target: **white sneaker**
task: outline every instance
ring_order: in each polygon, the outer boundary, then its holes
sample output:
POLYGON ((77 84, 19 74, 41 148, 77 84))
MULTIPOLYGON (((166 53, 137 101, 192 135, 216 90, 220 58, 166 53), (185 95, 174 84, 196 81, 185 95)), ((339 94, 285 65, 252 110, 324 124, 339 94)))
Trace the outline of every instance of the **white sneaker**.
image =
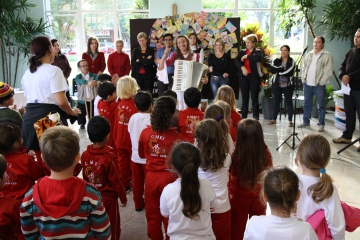
POLYGON ((301 124, 296 127, 301 128, 309 127, 311 125, 309 124, 305 124, 303 123, 301 124))
POLYGON ((324 130, 324 125, 318 125, 318 132, 323 132, 324 130))

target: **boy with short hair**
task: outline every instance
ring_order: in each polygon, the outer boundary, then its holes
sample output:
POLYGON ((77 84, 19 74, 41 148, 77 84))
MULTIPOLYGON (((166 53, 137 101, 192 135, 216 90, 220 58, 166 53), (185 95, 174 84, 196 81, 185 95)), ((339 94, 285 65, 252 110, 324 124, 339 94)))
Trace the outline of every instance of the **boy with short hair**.
MULTIPOLYGON (((98 83, 100 84, 104 82, 107 82, 112 83, 112 77, 108 74, 100 74, 98 77, 98 83)), ((100 99, 102 99, 99 94, 99 93, 98 91, 98 95, 95 97, 94 104, 94 116, 98 116, 99 115, 98 108, 98 101, 99 103, 100 99)), ((97 90, 99 91, 99 89, 97 90)))
MULTIPOLYGON (((175 127, 178 132, 180 132, 179 126, 178 124, 178 120, 179 110, 177 109, 175 109, 175 112, 171 123, 171 127, 175 127)), ((172 97, 175 101, 178 106, 177 93, 174 91, 169 89, 164 92, 162 96, 168 96, 172 97)))
POLYGON ((102 116, 108 120, 110 124, 110 135, 109 140, 107 144, 111 147, 112 147, 112 151, 116 156, 117 154, 116 147, 114 137, 113 138, 114 130, 114 125, 116 109, 118 104, 117 100, 116 89, 115 85, 111 82, 104 82, 99 85, 98 90, 98 94, 101 98, 99 102, 97 107, 98 109, 99 115, 102 116))
POLYGON ((143 129, 150 125, 150 114, 153 100, 151 94, 147 91, 140 91, 134 96, 134 100, 136 107, 139 111, 139 112, 132 115, 129 121, 128 128, 131 140, 132 146, 131 166, 132 170, 132 180, 133 198, 136 211, 140 211, 145 207, 145 202, 143 197, 144 191, 145 176, 147 171, 146 168, 146 158, 140 158, 138 152, 139 138, 141 133, 143 129))
POLYGON ((96 88, 97 86, 97 81, 98 77, 95 73, 90 73, 88 63, 86 60, 82 59, 76 64, 81 72, 80 74, 76 75, 75 80, 77 86, 78 92, 78 107, 81 111, 81 114, 78 115, 78 124, 80 125, 80 129, 85 129, 86 119, 86 114, 89 119, 94 116, 94 100, 97 94, 96 88))
POLYGON ((194 138, 193 134, 195 129, 195 124, 203 119, 205 113, 198 109, 200 102, 201 104, 201 93, 199 89, 194 87, 189 87, 191 88, 186 89, 184 93, 184 99, 187 106, 187 108, 183 110, 180 111, 178 117, 178 124, 180 128, 180 134, 182 139, 190 143, 194 143, 194 138))
POLYGON ((107 144, 110 133, 110 125, 108 120, 101 116, 95 116, 88 122, 87 130, 89 138, 92 144, 88 145, 87 150, 83 152, 81 159, 81 163, 83 167, 83 171, 82 172, 84 180, 91 183, 96 186, 101 193, 105 209, 109 217, 112 235, 112 239, 117 240, 120 238, 121 229, 120 226, 120 214, 118 201, 118 197, 122 203, 122 206, 126 206, 127 200, 125 190, 121 183, 117 168, 117 156, 111 152, 111 148, 107 144))
MULTIPOLYGON (((14 120, 18 122, 21 126, 23 122, 23 120, 19 112, 18 112, 8 107, 14 104, 14 92, 12 88, 7 84, 2 82, 0 82, 0 119, 5 118, 9 118, 14 120)), ((24 112, 24 108, 21 108, 20 111, 24 112)))
POLYGON ((92 239, 110 239, 111 235, 109 219, 102 204, 102 198, 100 193, 95 186, 87 183, 83 179, 73 176, 73 172, 74 166, 80 161, 80 154, 79 137, 75 131, 65 126, 56 126, 48 129, 43 133, 39 141, 40 148, 43 159, 51 171, 50 176, 41 179, 29 190, 24 199, 20 208, 20 216, 23 234, 28 239, 48 238, 55 239, 71 238, 92 239))
MULTIPOLYGON (((1 239, 13 240, 17 240, 19 236, 22 236, 21 228, 20 224, 19 207, 18 203, 14 199, 4 197, 4 195, 0 192, 0 235, 1 239)), ((6 179, 6 173, 7 164, 6 160, 4 156, 0 154, 0 191, 5 183, 6 179)))

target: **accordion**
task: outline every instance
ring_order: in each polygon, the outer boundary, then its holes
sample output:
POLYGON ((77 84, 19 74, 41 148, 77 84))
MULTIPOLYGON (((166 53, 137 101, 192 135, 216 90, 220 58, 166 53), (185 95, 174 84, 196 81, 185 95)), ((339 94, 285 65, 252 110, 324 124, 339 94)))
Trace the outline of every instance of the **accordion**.
POLYGON ((201 91, 203 83, 201 82, 201 78, 205 77, 208 71, 208 67, 204 64, 193 61, 179 60, 175 60, 174 67, 174 78, 172 91, 184 91, 190 87, 196 87, 200 89, 201 91))

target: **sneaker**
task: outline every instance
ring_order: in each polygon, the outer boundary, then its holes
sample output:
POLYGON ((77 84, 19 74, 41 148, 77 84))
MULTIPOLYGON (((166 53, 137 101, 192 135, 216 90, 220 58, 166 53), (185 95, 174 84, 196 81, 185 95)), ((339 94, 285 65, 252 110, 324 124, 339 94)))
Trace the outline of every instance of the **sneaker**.
POLYGON ((331 140, 335 143, 342 143, 347 144, 351 143, 351 140, 350 139, 346 139, 342 137, 334 139, 331 140))
POLYGON ((298 128, 303 128, 308 127, 311 125, 309 124, 301 123, 303 124, 298 125, 298 128))
POLYGON ((80 127, 80 129, 83 129, 81 130, 85 129, 85 125, 83 124, 81 124, 80 127))
POLYGON ((324 125, 318 125, 318 132, 323 132, 324 130, 324 125))

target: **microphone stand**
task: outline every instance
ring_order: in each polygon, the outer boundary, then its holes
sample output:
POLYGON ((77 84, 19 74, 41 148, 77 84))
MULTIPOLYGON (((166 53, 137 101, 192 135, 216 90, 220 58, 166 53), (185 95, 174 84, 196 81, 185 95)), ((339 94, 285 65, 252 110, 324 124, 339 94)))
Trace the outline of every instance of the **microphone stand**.
POLYGON ((301 141, 298 136, 298 134, 295 130, 296 122, 296 115, 297 103, 298 95, 299 95, 298 91, 303 89, 302 83, 299 78, 299 76, 298 76, 300 71, 298 67, 298 66, 301 62, 304 55, 307 49, 307 47, 306 47, 303 52, 295 66, 295 72, 293 80, 294 80, 293 84, 294 88, 294 92, 296 90, 294 98, 293 96, 294 102, 295 110, 293 114, 294 122, 293 127, 293 133, 276 148, 277 152, 278 150, 281 146, 285 144, 289 146, 292 150, 294 150, 298 147, 296 146, 295 145, 295 138, 299 139, 297 140, 300 141, 301 141), (292 136, 292 145, 290 146, 287 142, 292 136))

